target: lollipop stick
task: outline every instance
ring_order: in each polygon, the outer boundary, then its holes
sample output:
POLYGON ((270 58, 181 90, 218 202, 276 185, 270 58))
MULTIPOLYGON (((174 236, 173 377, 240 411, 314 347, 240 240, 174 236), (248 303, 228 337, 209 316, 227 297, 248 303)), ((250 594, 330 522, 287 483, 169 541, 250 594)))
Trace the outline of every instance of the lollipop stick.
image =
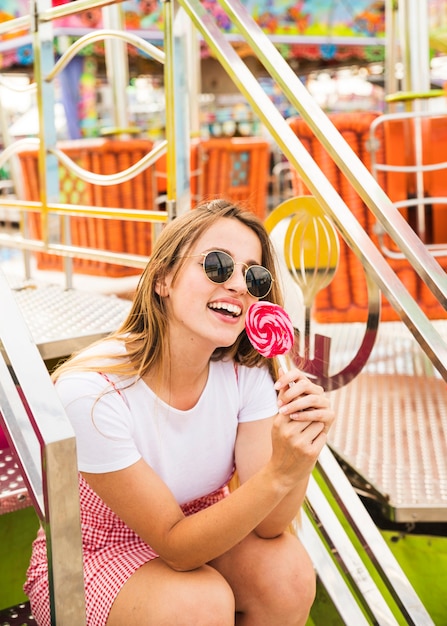
POLYGON ((280 368, 282 369, 284 373, 288 372, 290 368, 287 361, 285 357, 285 355, 277 355, 276 358, 280 368))

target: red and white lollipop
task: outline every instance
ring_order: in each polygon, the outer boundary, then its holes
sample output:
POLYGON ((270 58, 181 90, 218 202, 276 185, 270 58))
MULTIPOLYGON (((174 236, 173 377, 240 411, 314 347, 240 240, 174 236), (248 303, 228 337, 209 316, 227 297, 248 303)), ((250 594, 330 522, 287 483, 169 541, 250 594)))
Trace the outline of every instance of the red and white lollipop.
POLYGON ((290 318, 286 311, 280 306, 267 301, 259 301, 251 305, 248 310, 245 321, 245 326, 247 335, 254 348, 262 355, 268 358, 278 357, 281 367, 286 371, 287 367, 284 361, 281 357, 291 350, 294 342, 294 329, 290 318))

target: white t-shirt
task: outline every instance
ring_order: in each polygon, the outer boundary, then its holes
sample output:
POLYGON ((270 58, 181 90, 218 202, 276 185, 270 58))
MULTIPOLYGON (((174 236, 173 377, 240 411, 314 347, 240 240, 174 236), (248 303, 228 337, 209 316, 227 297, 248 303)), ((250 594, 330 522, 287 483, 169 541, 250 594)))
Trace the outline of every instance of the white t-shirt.
MULTIPOLYGON (((76 437, 79 470, 92 473, 110 472, 126 468, 142 458, 151 466, 170 488, 180 505, 211 492, 225 484, 232 472, 234 463, 234 448, 238 423, 264 419, 277 414, 276 393, 267 367, 249 368, 239 365, 236 373, 233 361, 211 361, 207 383, 197 403, 192 409, 184 411, 173 408, 158 398, 141 379, 129 385, 129 381, 121 382, 116 376, 87 372, 72 372, 64 375, 56 382, 56 388, 75 431, 76 437)), ((123 352, 122 344, 116 341, 116 352, 123 352)), ((113 346, 109 342, 108 351, 113 346)))

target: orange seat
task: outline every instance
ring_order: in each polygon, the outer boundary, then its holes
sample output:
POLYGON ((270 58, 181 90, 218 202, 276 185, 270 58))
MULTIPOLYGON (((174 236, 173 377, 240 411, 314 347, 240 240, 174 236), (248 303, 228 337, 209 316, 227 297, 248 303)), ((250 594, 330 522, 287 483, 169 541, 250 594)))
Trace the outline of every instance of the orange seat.
MULTIPOLYGON (((423 120, 424 125, 423 132, 425 136, 423 143, 424 163, 430 164, 441 163, 447 163, 447 116, 423 120)), ((442 204, 432 203, 432 234, 433 243, 447 243, 447 204, 442 204)), ((426 193, 429 197, 442 197, 447 198, 447 172, 445 167, 444 169, 436 170, 424 174, 425 189, 426 193)))
MULTIPOLYGON (((407 119, 389 120, 383 122, 385 152, 384 156, 386 166, 408 167, 417 165, 415 140, 417 119, 407 119)), ((431 165, 447 162, 447 117, 442 117, 420 118, 421 128, 421 165, 431 165)), ((425 216, 425 227, 423 232, 418 221, 415 206, 406 206, 400 210, 410 224, 421 236, 425 243, 447 243, 447 204, 434 203, 426 205, 425 216)), ((392 202, 404 202, 417 196, 417 182, 416 173, 412 172, 386 171, 385 176, 385 188, 392 202)), ((446 168, 424 172, 422 176, 422 193, 424 197, 442 197, 447 198, 447 175, 446 168)))
POLYGON ((264 221, 267 212, 268 177, 269 157, 269 144, 267 140, 258 137, 236 138, 218 138, 206 140, 196 140, 192 142, 191 151, 191 193, 194 205, 200 201, 215 198, 223 198, 244 205, 264 221))
MULTIPOLYGON (((109 186, 102 186, 84 182, 68 171, 65 166, 59 164, 60 190, 59 199, 62 203, 145 210, 155 210, 156 190, 155 171, 153 167, 148 168, 129 181, 109 186)), ((83 217, 70 217, 71 241, 72 245, 147 256, 151 254, 152 236, 152 224, 127 220, 83 217)), ((150 151, 153 144, 149 141, 137 139, 123 141, 117 140, 99 139, 62 142, 57 146, 82 168, 100 174, 111 174, 124 170, 138 161, 150 151)), ((40 201, 37 156, 37 149, 19 153, 23 173, 25 200, 40 201)), ((74 270, 81 273, 114 276, 121 276, 141 273, 141 269, 78 258, 73 259, 74 270)), ((62 257, 45 253, 37 253, 38 269, 62 270, 62 257)), ((41 223, 40 214, 29 212, 29 221, 31 236, 41 239, 41 223)))
MULTIPOLYGON (((191 192, 194 206, 199 201, 219 197, 243 204, 262 219, 266 217, 269 152, 269 143, 262 138, 246 138, 212 139, 208 141, 194 140, 191 147, 191 192)), ((59 165, 60 192, 59 199, 62 203, 145 210, 155 210, 157 197, 166 192, 166 158, 162 157, 157 163, 127 182, 108 186, 95 185, 81 181, 63 166, 59 165)), ((83 217, 70 217, 71 245, 150 256, 152 240, 152 224, 134 221, 83 217)), ((98 139, 62 142, 57 146, 84 169, 100 174, 111 174, 124 170, 138 161, 152 149, 152 142, 140 139, 122 140, 98 139)), ((39 202, 38 150, 29 150, 19 154, 23 173, 25 199, 39 202)), ((141 273, 140 269, 79 258, 74 258, 74 270, 80 273, 118 276, 141 273)), ((37 253, 38 269, 62 270, 62 258, 48 253, 37 253)), ((30 236, 41 239, 41 219, 39 213, 29 212, 30 236)))
MULTIPOLYGON (((343 322, 366 321, 368 305, 368 297, 363 268, 358 258, 345 242, 341 239, 339 268, 335 277, 331 284, 317 295, 313 314, 317 320, 323 322, 343 322)), ((374 216, 302 118, 295 117, 288 120, 290 126, 373 241, 378 245, 377 237, 374 231, 376 220, 374 216)), ((371 155, 368 148, 370 139, 370 125, 381 114, 377 112, 359 112, 355 113, 329 113, 329 118, 367 168, 371 170, 371 155)), ((416 273, 409 263, 404 259, 387 259, 390 265, 429 318, 447 318, 447 313, 416 273)), ((394 147, 397 154, 402 154, 401 143, 403 137, 393 145, 393 139, 380 128, 377 133, 378 145, 376 152, 376 161, 382 163, 389 157, 390 145, 394 147)), ((404 193, 404 182, 400 174, 396 177, 380 172, 377 180, 392 199, 399 199, 404 193)), ((381 319, 387 321, 401 319, 383 295, 381 319)), ((309 192, 296 172, 292 178, 295 195, 302 195, 309 192)), ((387 236, 387 245, 392 245, 387 236)))

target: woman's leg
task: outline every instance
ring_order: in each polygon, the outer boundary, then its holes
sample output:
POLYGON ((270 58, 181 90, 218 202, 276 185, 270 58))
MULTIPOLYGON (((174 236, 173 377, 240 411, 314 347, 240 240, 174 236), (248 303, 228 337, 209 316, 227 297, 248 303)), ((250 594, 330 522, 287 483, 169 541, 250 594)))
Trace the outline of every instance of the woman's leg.
POLYGON ((241 626, 300 626, 305 624, 315 597, 316 585, 316 578, 310 558, 298 539, 287 531, 275 539, 262 539, 251 533, 246 539, 222 556, 210 563, 228 580, 236 600, 236 625, 241 626))
POLYGON ((141 566, 124 585, 113 604, 107 622, 107 626, 171 626, 178 623, 184 626, 234 626, 235 603, 233 594, 230 587, 223 577, 213 567, 205 566, 195 570, 186 572, 173 571, 161 559, 157 558, 141 566))

